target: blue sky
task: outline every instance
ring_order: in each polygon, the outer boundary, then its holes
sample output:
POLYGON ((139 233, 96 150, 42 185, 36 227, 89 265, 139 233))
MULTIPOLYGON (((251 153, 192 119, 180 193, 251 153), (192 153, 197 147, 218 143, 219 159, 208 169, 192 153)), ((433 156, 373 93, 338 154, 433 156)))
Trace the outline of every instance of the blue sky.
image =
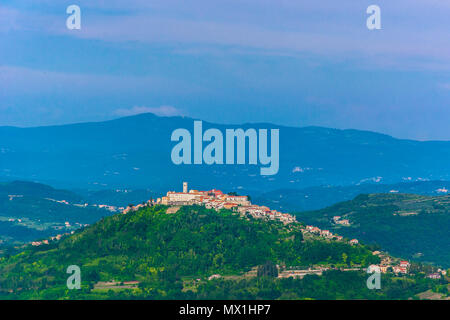
POLYGON ((152 112, 162 115, 184 115, 220 123, 266 122, 297 126, 317 125, 338 128, 352 128, 382 132, 401 138, 450 140, 450 1, 434 0, 359 1, 241 0, 142 1, 103 1, 7 0, 0 3, 0 125, 31 126, 105 120, 143 112, 152 112), (369 31, 366 27, 366 8, 373 3, 381 7, 382 30, 369 31), (66 29, 66 7, 71 4, 79 4, 82 14, 82 30, 66 29))

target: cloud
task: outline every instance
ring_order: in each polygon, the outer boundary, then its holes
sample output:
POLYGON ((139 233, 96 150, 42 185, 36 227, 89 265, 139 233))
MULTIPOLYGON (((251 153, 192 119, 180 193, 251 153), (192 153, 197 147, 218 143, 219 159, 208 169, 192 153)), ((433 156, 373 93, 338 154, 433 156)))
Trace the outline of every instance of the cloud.
POLYGON ((172 106, 149 107, 141 106, 135 106, 129 109, 118 109, 114 111, 114 114, 118 116, 130 116, 145 113, 152 113, 159 116, 167 116, 165 117, 184 115, 184 113, 180 110, 179 109, 172 106))
MULTIPOLYGON (((448 65, 450 47, 447 38, 449 5, 437 0, 400 0, 396 2, 381 0, 379 4, 382 9, 382 31, 369 32, 365 25, 366 14, 365 10, 370 3, 365 1, 355 5, 354 1, 335 1, 328 0, 321 3, 302 2, 290 0, 279 2, 248 0, 232 0, 220 3, 203 0, 189 1, 169 0, 148 2, 140 0, 134 0, 129 2, 113 1, 96 3, 80 0, 80 4, 83 14, 82 29, 78 31, 66 30, 64 22, 66 13, 56 14, 54 9, 52 14, 27 11, 7 11, 4 16, 15 21, 15 29, 28 30, 39 30, 49 34, 88 39, 95 39, 111 42, 139 42, 147 44, 201 45, 231 47, 237 47, 275 53, 312 53, 329 56, 357 57, 385 64, 389 67, 408 63, 428 69, 431 62, 448 65)), ((49 0, 39 0, 42 5, 51 5, 49 0)))

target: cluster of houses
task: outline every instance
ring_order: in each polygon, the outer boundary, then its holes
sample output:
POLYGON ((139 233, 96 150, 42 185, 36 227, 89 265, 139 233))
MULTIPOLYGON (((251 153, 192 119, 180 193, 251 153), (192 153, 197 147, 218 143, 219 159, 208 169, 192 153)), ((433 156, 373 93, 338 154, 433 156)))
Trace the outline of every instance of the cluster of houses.
POLYGON ((370 265, 367 269, 367 273, 385 273, 392 272, 398 274, 409 274, 410 264, 408 261, 402 261, 396 262, 388 255, 379 251, 372 251, 373 254, 378 256, 381 260, 380 264, 374 265, 376 264, 370 265))
POLYGON ((348 219, 342 219, 342 217, 340 216, 335 216, 333 217, 333 221, 335 224, 339 224, 345 226, 350 226, 350 223, 348 219))
POLYGON ((397 265, 393 265, 388 262, 381 261, 383 262, 379 265, 373 265, 369 266, 368 271, 368 272, 372 273, 373 272, 382 273, 386 273, 390 271, 397 274, 409 274, 410 264, 408 261, 402 261, 397 265))
POLYGON ((61 239, 64 235, 74 234, 75 231, 71 231, 70 233, 59 234, 55 236, 53 236, 49 239, 45 239, 40 241, 35 241, 31 242, 32 246, 36 246, 47 245, 49 244, 49 241, 57 241, 61 239))
MULTIPOLYGON (((117 212, 122 211, 126 208, 122 207, 119 207, 110 205, 102 204, 92 204, 93 207, 98 207, 98 208, 107 210, 114 213, 117 212)), ((87 207, 90 205, 87 203, 83 203, 85 204, 73 204, 74 206, 81 207, 87 207)))
MULTIPOLYGON (((387 262, 384 258, 380 264, 381 265, 372 265, 368 267, 367 271, 370 273, 376 272, 381 273, 385 273, 392 272, 396 274, 409 274, 411 265, 408 261, 401 261, 395 265, 391 263, 390 258, 387 262)), ((445 270, 438 269, 437 272, 429 274, 425 277, 432 279, 440 279, 443 275, 447 275, 445 270)))
MULTIPOLYGON (((166 196, 157 199, 154 203, 158 204, 174 206, 189 205, 201 205, 209 209, 213 209, 217 210, 224 209, 228 209, 239 213, 244 216, 249 215, 255 218, 281 221, 286 224, 291 223, 296 221, 295 217, 289 214, 280 212, 276 210, 272 210, 265 206, 259 206, 251 203, 247 196, 241 196, 230 194, 226 194, 219 190, 213 189, 208 191, 188 190, 188 186, 187 182, 183 182, 183 192, 177 192, 171 191, 167 192, 166 196)), ((135 211, 140 206, 145 206, 144 203, 133 208, 135 211)), ((124 210, 125 214, 129 208, 128 208, 124 210)))
POLYGON ((101 209, 105 209, 109 211, 114 213, 119 211, 123 211, 125 209, 124 207, 120 207, 108 205, 102 204, 96 205, 98 204, 93 204, 94 207, 97 207, 101 209))
POLYGON ((428 275, 427 274, 427 278, 434 279, 441 279, 442 275, 445 275, 446 273, 446 271, 442 271, 440 272, 432 273, 428 275))
MULTIPOLYGON (((392 271, 397 274, 407 274, 409 273, 410 263, 407 261, 400 261, 399 265, 393 266, 392 267, 392 271)), ((382 272, 387 272, 387 269, 390 267, 388 266, 380 266, 382 272)))
POLYGON ((110 205, 102 204, 94 204, 90 205, 87 203, 83 203, 79 204, 75 203, 72 204, 70 203, 66 200, 57 200, 50 198, 44 198, 47 200, 67 205, 71 205, 82 208, 85 208, 89 206, 98 207, 98 208, 107 210, 114 213, 117 212, 122 211, 126 208, 122 207, 119 207, 110 205))
POLYGON ((24 196, 22 195, 8 195, 9 201, 11 201, 16 198, 21 198, 24 196))
MULTIPOLYGON (((378 251, 375 251, 372 253, 378 255, 381 259, 381 263, 378 265, 372 265, 368 267, 367 271, 370 273, 376 272, 381 273, 385 273, 392 272, 396 274, 403 274, 405 275, 410 273, 410 269, 411 265, 409 261, 403 260, 396 263, 393 262, 392 258, 378 251)), ((437 272, 429 274, 425 277, 432 279, 441 279, 442 275, 446 275, 446 271, 438 268, 437 272)))
MULTIPOLYGON (((315 234, 328 239, 332 239, 340 241, 344 240, 343 239, 343 237, 332 233, 328 230, 322 230, 319 228, 315 226, 307 225, 305 231, 311 233, 311 234, 315 234)), ((356 245, 360 242, 356 239, 352 239, 348 242, 352 245, 356 245)))

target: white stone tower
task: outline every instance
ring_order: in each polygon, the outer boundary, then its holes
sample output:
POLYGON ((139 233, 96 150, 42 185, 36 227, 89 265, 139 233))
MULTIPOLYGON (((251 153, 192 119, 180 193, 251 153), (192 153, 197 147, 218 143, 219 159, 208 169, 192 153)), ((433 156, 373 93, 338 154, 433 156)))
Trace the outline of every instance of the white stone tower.
POLYGON ((183 193, 188 193, 188 183, 187 182, 183 182, 183 193))

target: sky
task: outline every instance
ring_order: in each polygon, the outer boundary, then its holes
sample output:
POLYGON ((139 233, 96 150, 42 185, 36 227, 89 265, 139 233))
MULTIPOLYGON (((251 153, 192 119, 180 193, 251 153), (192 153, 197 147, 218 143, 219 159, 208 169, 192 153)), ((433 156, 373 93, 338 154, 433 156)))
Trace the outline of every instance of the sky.
POLYGON ((324 0, 320 1, 286 0, 131 0, 127 1, 107 0, 98 1, 88 0, 1 0, 0 5, 0 124, 25 127, 91 121, 100 121, 147 112, 165 116, 182 115, 218 123, 272 122, 277 124, 302 127, 310 125, 375 131, 401 138, 425 140, 450 140, 450 0, 324 0), (73 3, 81 8, 81 30, 69 30, 66 26, 66 8, 73 3), (366 8, 374 3, 381 8, 381 30, 368 30, 366 8))

